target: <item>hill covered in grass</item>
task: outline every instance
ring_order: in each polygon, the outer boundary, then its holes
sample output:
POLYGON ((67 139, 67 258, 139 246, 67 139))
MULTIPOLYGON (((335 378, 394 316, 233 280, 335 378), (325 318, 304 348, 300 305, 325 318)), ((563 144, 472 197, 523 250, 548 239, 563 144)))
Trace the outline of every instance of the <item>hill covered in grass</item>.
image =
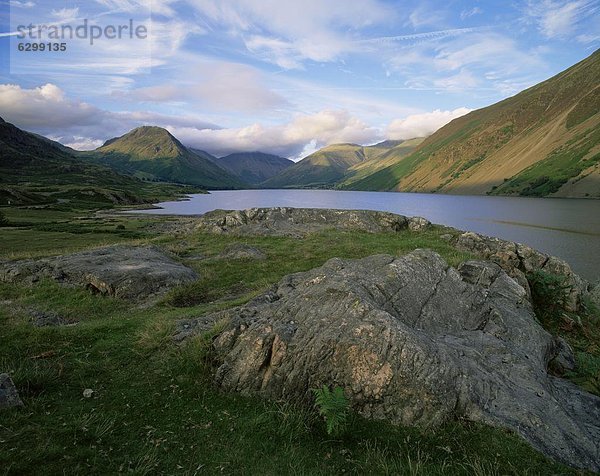
POLYGON ((451 122, 426 139, 416 151, 400 161, 364 177, 350 185, 355 190, 383 190, 478 194, 489 193, 507 195, 587 197, 600 198, 600 49, 586 59, 563 72, 510 98, 488 107, 474 111, 451 122))
POLYGON ((215 164, 212 158, 207 158, 207 153, 188 149, 165 129, 153 126, 141 126, 120 137, 108 140, 104 145, 92 152, 84 155, 90 160, 110 167, 121 173, 132 175, 145 180, 163 181, 195 185, 210 189, 220 189, 243 188, 245 184, 231 173, 215 164))
POLYGON ((173 196, 194 190, 171 185, 146 184, 135 178, 122 175, 107 167, 82 160, 73 150, 39 135, 24 131, 0 118, 0 204, 22 205, 27 204, 61 204, 65 206, 111 206, 115 204, 130 204, 143 203, 173 196))

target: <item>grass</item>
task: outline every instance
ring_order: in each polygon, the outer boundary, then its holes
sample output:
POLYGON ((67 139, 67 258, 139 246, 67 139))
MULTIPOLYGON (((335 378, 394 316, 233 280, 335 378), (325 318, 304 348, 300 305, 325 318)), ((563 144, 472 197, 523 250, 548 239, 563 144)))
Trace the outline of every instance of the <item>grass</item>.
POLYGON ((535 196, 539 197, 546 196, 558 191, 563 184, 576 177, 584 170, 600 162, 600 153, 589 156, 593 147, 600 142, 600 129, 589 129, 554 151, 544 159, 527 168, 493 190, 493 194, 512 194, 517 193, 524 196, 535 196))
MULTIPOLYGON (((48 222, 64 221, 65 231, 39 232, 44 224, 43 215, 29 210, 22 220, 31 223, 17 230, 21 235, 0 235, 2 256, 27 254, 22 242, 30 243, 37 257, 72 248, 94 246, 103 239, 131 240, 118 234, 103 234, 100 230, 120 224, 143 235, 143 239, 168 249, 197 270, 204 279, 197 286, 210 295, 198 301, 195 286, 179 288, 153 307, 142 308, 126 301, 102 297, 47 281, 28 287, 0 283, 0 370, 11 373, 26 406, 0 413, 0 466, 2 474, 44 474, 316 474, 576 474, 567 468, 547 460, 513 433, 456 420, 436 429, 404 428, 349 415, 347 432, 336 438, 328 436, 316 410, 282 402, 270 402, 220 392, 212 385, 211 338, 217 330, 195 338, 186 345, 174 346, 170 337, 178 319, 195 317, 211 310, 243 303, 287 274, 316 267, 333 256, 358 257, 376 253, 403 254, 417 247, 434 248, 454 265, 470 256, 456 251, 438 237, 445 230, 437 229, 424 233, 380 234, 325 232, 299 239, 270 237, 240 238, 192 233, 181 236, 157 234, 154 226, 167 218, 70 217, 59 212, 48 213, 48 222), (235 240, 261 248, 269 257, 264 261, 232 260, 223 263, 214 257, 235 240), (28 323, 30 309, 52 311, 78 323, 71 326, 37 328, 28 323), (49 233, 62 233, 63 245, 48 242, 49 233), (73 226, 94 227, 90 233, 74 233, 73 226), (82 396, 85 389, 94 390, 90 399, 82 396)), ((17 219, 16 210, 6 210, 8 216, 17 219)))

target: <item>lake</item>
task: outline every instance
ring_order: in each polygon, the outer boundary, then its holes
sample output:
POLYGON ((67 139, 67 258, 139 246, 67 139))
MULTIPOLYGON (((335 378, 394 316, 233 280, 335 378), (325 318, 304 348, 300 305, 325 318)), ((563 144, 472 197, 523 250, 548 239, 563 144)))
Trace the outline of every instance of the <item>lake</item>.
POLYGON ((243 190, 239 191, 215 191, 208 194, 191 195, 189 200, 159 203, 160 209, 134 211, 140 213, 164 215, 199 215, 215 209, 243 209, 255 207, 278 207, 360 209, 387 211, 409 216, 423 216, 432 222, 527 244, 535 248, 566 260, 578 274, 593 282, 600 279, 600 200, 509 197, 469 196, 410 193, 339 191, 325 190, 243 190))

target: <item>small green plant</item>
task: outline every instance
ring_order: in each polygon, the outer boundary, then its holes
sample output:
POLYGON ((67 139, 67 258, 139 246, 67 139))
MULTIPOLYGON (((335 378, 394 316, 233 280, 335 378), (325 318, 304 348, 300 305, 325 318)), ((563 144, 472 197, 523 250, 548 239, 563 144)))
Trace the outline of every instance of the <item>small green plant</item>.
POLYGON ((600 395, 600 356, 595 355, 584 352, 577 352, 576 356, 577 366, 575 372, 572 372, 570 376, 577 383, 586 390, 597 395, 600 395))
POLYGON ((9 222, 9 221, 5 214, 0 210, 0 227, 7 226, 8 226, 9 222))
POLYGON ((349 409, 349 403, 342 388, 337 385, 332 391, 328 386, 324 385, 319 389, 313 389, 315 397, 315 406, 318 410, 320 415, 323 417, 326 424, 326 430, 329 435, 337 436, 343 433, 347 425, 349 409))
POLYGON ((532 297, 535 310, 539 318, 544 319, 554 319, 560 317, 562 311, 566 305, 571 287, 567 282, 566 276, 561 276, 545 272, 546 271, 536 270, 528 275, 528 280, 531 287, 532 297))

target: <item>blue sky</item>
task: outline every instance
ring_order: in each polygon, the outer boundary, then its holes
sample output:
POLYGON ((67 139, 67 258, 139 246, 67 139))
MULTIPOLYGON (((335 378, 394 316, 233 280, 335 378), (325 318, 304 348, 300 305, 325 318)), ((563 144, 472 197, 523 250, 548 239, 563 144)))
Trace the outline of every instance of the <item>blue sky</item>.
POLYGON ((325 0, 90 0, 84 1, 37 0, 1 0, 0 115, 19 126, 43 134, 78 148, 95 148, 105 140, 143 124, 163 125, 186 144, 220 155, 239 150, 260 150, 297 158, 327 144, 338 142, 372 143, 389 138, 402 139, 429 134, 456 116, 498 101, 550 77, 591 54, 600 46, 600 0, 476 2, 457 1, 325 0), (17 53, 18 42, 34 41, 15 37, 16 25, 29 24, 80 25, 84 19, 101 26, 123 24, 132 19, 149 27, 149 37, 143 41, 99 39, 92 47, 83 40, 69 41, 66 53, 17 53))

